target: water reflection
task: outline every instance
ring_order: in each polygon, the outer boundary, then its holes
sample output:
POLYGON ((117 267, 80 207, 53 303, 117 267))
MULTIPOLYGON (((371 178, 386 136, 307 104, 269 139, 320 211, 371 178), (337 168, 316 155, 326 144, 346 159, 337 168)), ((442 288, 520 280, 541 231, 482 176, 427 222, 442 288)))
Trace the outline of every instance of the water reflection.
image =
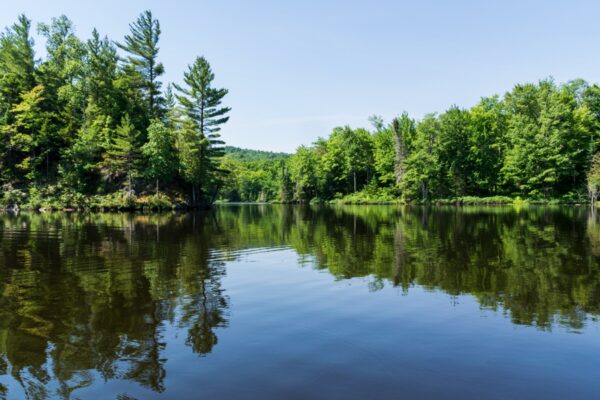
MULTIPOLYGON (((30 398, 70 397, 74 390, 91 385, 95 379, 133 381, 158 393, 165 391, 165 331, 174 327, 186 335, 187 348, 201 356, 210 353, 218 343, 217 329, 228 325, 230 300, 221 284, 226 263, 249 249, 292 248, 299 256, 299 263, 328 271, 337 278, 369 277, 368 289, 377 291, 391 284, 408 293, 414 285, 455 295, 469 294, 475 297, 483 308, 505 312, 513 322, 550 330, 558 324, 578 330, 600 313, 600 224, 598 215, 585 208, 435 208, 357 207, 323 208, 274 206, 230 206, 205 214, 132 215, 128 214, 28 214, 0 216, 0 375, 11 375, 30 398)), ((7 388, 0 385, 0 398, 7 397, 7 388)))
POLYGON ((224 273, 221 262, 212 262, 208 254, 213 247, 210 240, 210 224, 198 224, 192 229, 187 217, 152 217, 125 215, 24 215, 2 219, 2 240, 0 244, 0 314, 0 353, 4 360, 4 367, 22 386, 31 399, 42 399, 50 396, 48 383, 58 384, 57 392, 66 399, 75 389, 91 384, 93 369, 105 380, 116 379, 132 380, 157 392, 163 392, 165 373, 161 353, 164 348, 163 327, 165 322, 187 329, 187 342, 193 351, 202 354, 209 353, 217 341, 213 328, 227 325, 227 299, 220 286, 220 276, 224 273))

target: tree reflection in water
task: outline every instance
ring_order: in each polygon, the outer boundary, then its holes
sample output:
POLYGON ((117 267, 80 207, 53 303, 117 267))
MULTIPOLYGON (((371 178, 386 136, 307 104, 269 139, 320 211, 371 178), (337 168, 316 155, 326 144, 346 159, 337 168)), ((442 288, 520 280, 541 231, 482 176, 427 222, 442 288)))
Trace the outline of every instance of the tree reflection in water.
MULTIPOLYGON (((374 206, 340 207, 230 206, 205 214, 134 215, 130 214, 25 214, 0 216, 0 375, 11 374, 32 400, 56 396, 68 398, 75 389, 91 385, 98 375, 104 380, 127 379, 160 393, 165 389, 165 328, 172 325, 187 333, 186 345, 195 353, 206 356, 217 344, 217 328, 227 327, 229 300, 221 286, 226 264, 244 249, 290 247, 303 259, 341 279, 370 276, 369 290, 380 290, 389 284, 408 292, 415 285, 453 295, 470 294, 485 308, 505 312, 515 324, 533 325, 546 331, 559 324, 579 330, 590 316, 600 315, 600 217, 586 208, 410 208, 374 206)), ((7 396, 7 388, 0 385, 0 398, 7 396)))

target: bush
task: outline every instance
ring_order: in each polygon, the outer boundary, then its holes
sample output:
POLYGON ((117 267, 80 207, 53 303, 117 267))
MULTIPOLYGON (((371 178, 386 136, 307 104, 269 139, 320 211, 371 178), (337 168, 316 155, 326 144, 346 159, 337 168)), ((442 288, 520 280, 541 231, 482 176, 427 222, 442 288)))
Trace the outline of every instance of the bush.
POLYGON ((112 193, 104 195, 98 195, 92 196, 90 202, 89 206, 92 208, 101 209, 126 209, 135 208, 136 205, 134 197, 123 191, 112 193))
POLYGON ((166 194, 160 193, 156 194, 142 197, 137 199, 136 202, 139 208, 148 208, 154 210, 166 210, 175 209, 175 204, 166 194))
POLYGON ((339 199, 334 200, 330 203, 337 204, 394 204, 400 202, 396 195, 394 194, 393 189, 387 188, 378 188, 371 185, 361 191, 349 194, 339 199))
POLYGON ((25 203, 27 198, 27 194, 23 191, 18 189, 14 189, 11 185, 3 185, 1 191, 2 189, 2 194, 0 197, 0 206, 4 208, 17 206, 21 206, 25 203))

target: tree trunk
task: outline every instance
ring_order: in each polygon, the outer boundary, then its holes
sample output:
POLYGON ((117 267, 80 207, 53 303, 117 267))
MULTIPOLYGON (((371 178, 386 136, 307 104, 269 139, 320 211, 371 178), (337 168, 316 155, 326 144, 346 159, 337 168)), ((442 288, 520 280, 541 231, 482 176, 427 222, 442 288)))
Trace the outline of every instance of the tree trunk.
POLYGON ((158 196, 159 192, 159 179, 156 179, 156 193, 158 196))
POLYGON ((354 191, 356 194, 357 188, 356 171, 353 171, 353 181, 354 191))
POLYGON ((129 171, 128 176, 128 189, 129 197, 133 196, 132 195, 132 180, 131 171, 129 171))

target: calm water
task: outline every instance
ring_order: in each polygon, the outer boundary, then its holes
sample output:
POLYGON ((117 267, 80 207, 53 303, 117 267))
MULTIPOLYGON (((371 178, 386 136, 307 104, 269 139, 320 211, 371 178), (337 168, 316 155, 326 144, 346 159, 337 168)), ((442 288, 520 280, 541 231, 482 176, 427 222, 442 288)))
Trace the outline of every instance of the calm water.
POLYGON ((421 208, 371 207, 309 208, 278 206, 223 206, 211 213, 178 215, 80 214, 0 215, 0 399, 45 398, 116 399, 211 399, 545 398, 600 398, 600 218, 585 208, 421 208))

